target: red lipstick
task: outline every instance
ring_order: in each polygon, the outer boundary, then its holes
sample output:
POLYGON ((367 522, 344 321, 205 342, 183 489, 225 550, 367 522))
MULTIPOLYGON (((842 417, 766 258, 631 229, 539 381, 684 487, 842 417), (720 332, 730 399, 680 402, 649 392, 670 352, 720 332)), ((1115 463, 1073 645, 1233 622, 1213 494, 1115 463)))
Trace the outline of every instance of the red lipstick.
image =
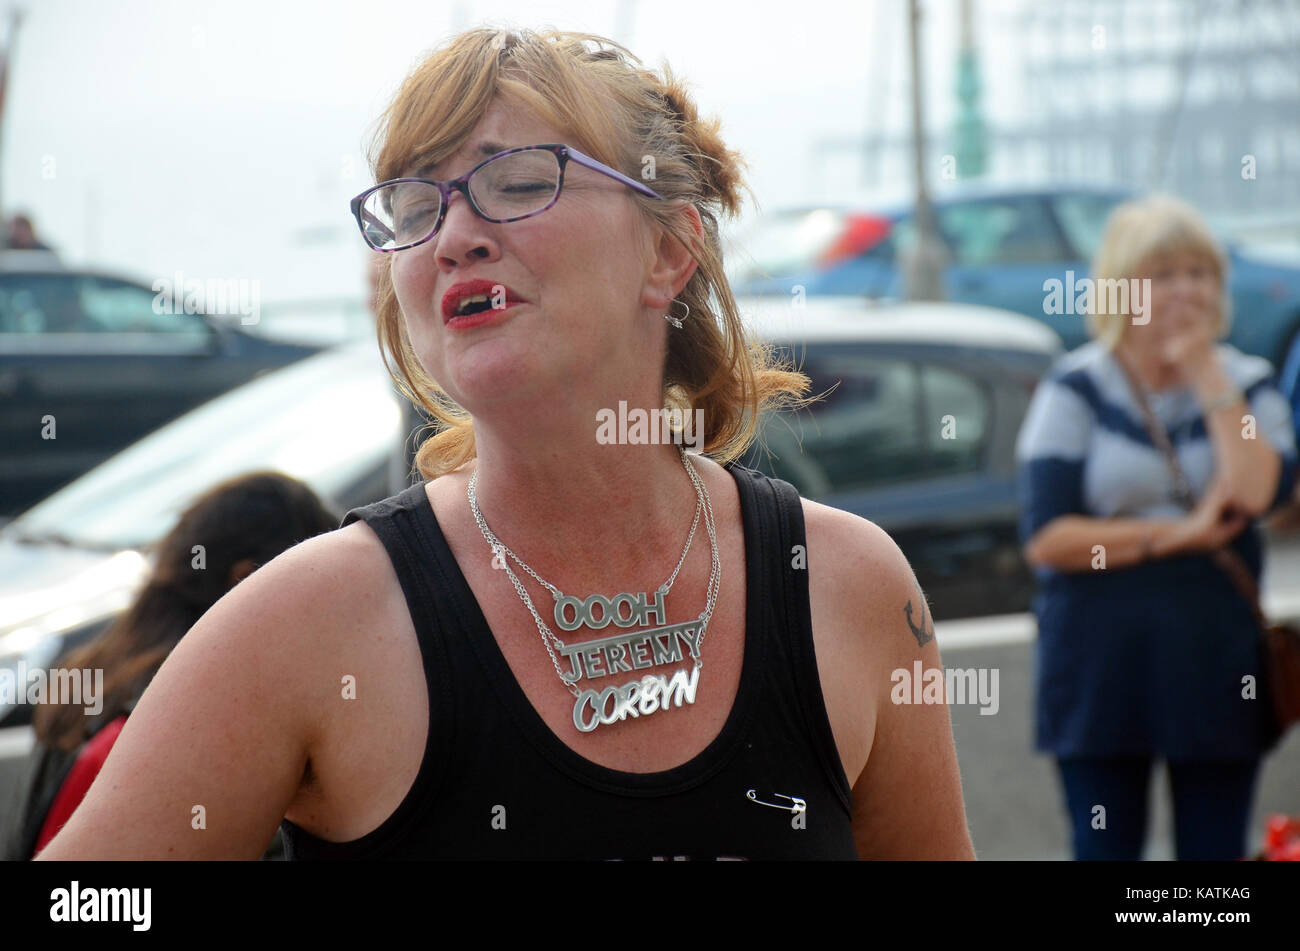
POLYGON ((526 302, 509 287, 501 282, 481 279, 455 283, 442 297, 441 309, 445 325, 454 322, 457 327, 475 326, 509 309, 512 305, 526 302))

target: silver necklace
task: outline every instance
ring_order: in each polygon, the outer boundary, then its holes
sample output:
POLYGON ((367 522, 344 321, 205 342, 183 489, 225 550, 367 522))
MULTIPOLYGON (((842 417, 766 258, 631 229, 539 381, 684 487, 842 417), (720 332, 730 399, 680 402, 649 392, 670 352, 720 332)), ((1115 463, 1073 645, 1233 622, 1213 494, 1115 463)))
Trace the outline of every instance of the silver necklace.
MULTIPOLYGON (((549 591, 557 602, 565 601, 564 607, 575 606, 575 615, 580 609, 582 602, 565 595, 559 589, 542 578, 510 549, 500 542, 488 527, 477 506, 476 493, 477 468, 471 477, 468 493, 472 510, 482 532, 494 551, 512 559, 525 571, 549 591)), ((697 505, 694 518, 680 558, 668 579, 655 590, 657 595, 660 591, 666 598, 687 556, 699 523, 700 514, 704 507, 704 501, 697 486, 697 505)), ((557 622, 565 630, 576 629, 579 624, 561 620, 560 613, 557 609, 557 622)))
POLYGON ((595 595, 581 599, 566 595, 535 572, 492 533, 478 506, 476 494, 477 468, 471 476, 467 490, 471 510, 483 536, 501 563, 521 600, 532 615, 559 678, 575 696, 574 725, 582 732, 591 732, 595 727, 694 702, 702 662, 701 649, 720 586, 721 568, 710 497, 684 448, 679 447, 680 457, 697 494, 696 515, 682 555, 668 580, 656 590, 653 603, 645 593, 620 593, 611 598, 595 595), (704 611, 693 621, 666 624, 664 600, 687 556, 701 512, 710 541, 711 567, 704 611), (598 629, 613 623, 622 628, 648 623, 652 615, 659 626, 568 646, 544 624, 524 586, 511 568, 507 555, 550 592, 555 601, 555 620, 563 630, 574 630, 583 625, 598 629), (579 680, 681 661, 685 645, 695 662, 689 675, 679 670, 671 677, 648 674, 637 680, 599 690, 578 688, 579 680), (562 670, 556 650, 571 663, 570 673, 562 670))

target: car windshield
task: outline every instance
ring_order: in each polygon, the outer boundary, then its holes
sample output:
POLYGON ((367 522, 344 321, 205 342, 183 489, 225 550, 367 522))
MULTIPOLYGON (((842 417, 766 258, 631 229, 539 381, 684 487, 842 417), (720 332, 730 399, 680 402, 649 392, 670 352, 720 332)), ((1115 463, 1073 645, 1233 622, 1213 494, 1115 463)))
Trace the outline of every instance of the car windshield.
POLYGON ((1076 258, 1091 261, 1099 248, 1108 216, 1122 201, 1124 196, 1101 194, 1075 193, 1065 193, 1055 197, 1055 207, 1058 220, 1076 258))
POLYGON ((4 534, 92 548, 146 548, 162 536, 193 499, 216 483, 252 470, 273 469, 303 481, 326 499, 355 482, 390 454, 398 438, 400 414, 388 374, 371 340, 320 354, 262 377, 209 402, 142 439, 52 495, 4 527, 4 534))

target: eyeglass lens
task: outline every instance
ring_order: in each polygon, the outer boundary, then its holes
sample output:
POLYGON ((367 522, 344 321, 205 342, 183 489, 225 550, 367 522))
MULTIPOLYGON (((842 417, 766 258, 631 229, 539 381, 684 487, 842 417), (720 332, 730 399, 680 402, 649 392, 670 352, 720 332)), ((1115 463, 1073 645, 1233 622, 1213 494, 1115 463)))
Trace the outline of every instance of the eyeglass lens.
MULTIPOLYGON (((503 220, 520 217, 542 210, 554 200, 559 189, 560 169, 558 158, 551 150, 530 149, 501 156, 478 168, 468 180, 469 190, 480 214, 490 219, 503 220)), ((430 237, 439 219, 442 198, 436 186, 417 182, 402 182, 380 188, 368 195, 362 205, 363 233, 370 244, 381 251, 418 242, 430 237)))

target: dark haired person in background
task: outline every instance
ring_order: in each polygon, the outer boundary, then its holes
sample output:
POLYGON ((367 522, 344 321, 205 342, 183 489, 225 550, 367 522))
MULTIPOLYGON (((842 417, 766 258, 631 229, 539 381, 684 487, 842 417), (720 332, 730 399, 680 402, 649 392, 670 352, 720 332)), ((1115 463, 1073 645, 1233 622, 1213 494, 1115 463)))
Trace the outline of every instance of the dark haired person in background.
POLYGON ((31 250, 52 251, 53 249, 38 238, 31 218, 25 214, 12 215, 8 222, 6 238, 6 248, 12 250, 31 250))
POLYGON ((92 719, 79 703, 43 704, 32 714, 37 743, 32 755, 19 818, 5 852, 9 860, 28 860, 52 839, 76 810, 98 773, 137 700, 180 639, 208 609, 257 568, 298 543, 335 528, 340 521, 304 483, 276 472, 258 472, 230 479, 210 489, 189 506, 156 549, 152 572, 129 608, 99 636, 58 661, 59 668, 104 670, 101 713, 92 719), (195 567, 196 546, 203 546, 203 568, 195 567))

